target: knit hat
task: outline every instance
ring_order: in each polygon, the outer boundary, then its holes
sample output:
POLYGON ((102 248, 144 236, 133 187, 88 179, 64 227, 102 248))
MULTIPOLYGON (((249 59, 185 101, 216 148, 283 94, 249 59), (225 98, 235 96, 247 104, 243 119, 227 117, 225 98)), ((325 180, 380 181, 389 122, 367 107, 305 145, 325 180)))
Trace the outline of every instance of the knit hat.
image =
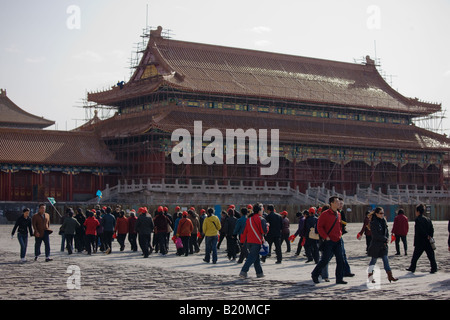
POLYGON ((279 213, 284 216, 288 215, 288 212, 286 211, 282 211, 284 212, 279 213))
POLYGON ((175 211, 177 211, 178 212, 181 208, 178 206, 176 206, 175 211))
POLYGON ((159 206, 157 210, 159 212, 163 212, 163 207, 161 206, 159 206))
POLYGON ((309 209, 309 213, 311 213, 315 214, 316 210, 314 207, 310 207, 309 209))
POLYGON ((188 212, 187 211, 183 211, 182 216, 184 217, 188 215, 188 212))

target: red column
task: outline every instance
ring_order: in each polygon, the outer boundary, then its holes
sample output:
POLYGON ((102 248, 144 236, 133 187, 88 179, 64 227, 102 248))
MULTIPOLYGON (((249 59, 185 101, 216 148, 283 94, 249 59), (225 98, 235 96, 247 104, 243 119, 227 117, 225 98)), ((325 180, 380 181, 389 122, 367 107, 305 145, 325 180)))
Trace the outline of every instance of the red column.
POLYGON ((295 189, 297 185, 297 180, 296 163, 296 158, 294 158, 292 163, 293 169, 293 184, 292 188, 295 189))
POLYGON ((6 191, 6 201, 11 201, 12 199, 12 174, 11 170, 8 170, 7 174, 6 191))
POLYGON ((68 178, 69 178, 68 181, 69 187, 68 185, 69 193, 69 199, 67 200, 72 201, 73 201, 73 173, 71 173, 73 172, 69 173, 68 178))

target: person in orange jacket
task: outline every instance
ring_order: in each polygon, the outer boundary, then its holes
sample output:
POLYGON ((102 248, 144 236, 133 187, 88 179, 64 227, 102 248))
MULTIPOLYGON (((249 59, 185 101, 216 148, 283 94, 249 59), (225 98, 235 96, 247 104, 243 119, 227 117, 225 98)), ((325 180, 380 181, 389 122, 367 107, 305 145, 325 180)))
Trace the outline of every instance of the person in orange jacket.
POLYGON ((182 241, 183 245, 183 251, 185 256, 188 256, 189 252, 189 241, 194 227, 190 219, 188 219, 188 212, 184 211, 183 211, 182 215, 182 219, 179 221, 177 231, 177 237, 180 237, 182 241))

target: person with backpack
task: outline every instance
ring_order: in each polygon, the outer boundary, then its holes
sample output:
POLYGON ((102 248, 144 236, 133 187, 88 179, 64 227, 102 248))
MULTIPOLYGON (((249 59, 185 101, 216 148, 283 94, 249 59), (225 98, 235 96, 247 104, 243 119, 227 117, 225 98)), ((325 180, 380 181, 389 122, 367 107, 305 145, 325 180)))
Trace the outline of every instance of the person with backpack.
POLYGON ((255 269, 257 278, 261 278, 264 277, 263 269, 262 268, 260 258, 260 253, 261 247, 264 241, 264 235, 266 235, 268 231, 267 221, 262 217, 263 213, 263 204, 255 204, 253 207, 253 213, 249 215, 248 219, 246 221, 246 225, 241 237, 240 241, 242 244, 246 242, 249 253, 239 275, 242 278, 247 278, 249 269, 252 264, 255 269))

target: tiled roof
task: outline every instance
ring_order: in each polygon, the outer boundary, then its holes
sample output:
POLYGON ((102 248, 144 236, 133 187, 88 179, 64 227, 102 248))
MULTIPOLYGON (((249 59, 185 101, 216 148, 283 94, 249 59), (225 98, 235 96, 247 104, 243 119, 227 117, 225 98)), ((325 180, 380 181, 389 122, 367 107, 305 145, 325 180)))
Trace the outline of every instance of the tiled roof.
POLYGON ((0 94, 0 127, 27 128, 40 128, 40 129, 48 127, 54 124, 56 122, 49 120, 31 114, 25 111, 19 107, 6 96, 6 90, 1 89, 0 94))
POLYGON ((161 35, 161 28, 151 33, 149 43, 141 61, 130 81, 121 89, 115 87, 108 91, 89 94, 89 100, 108 105, 115 105, 124 100, 148 95, 163 86, 187 92, 192 92, 204 94, 259 98, 341 106, 349 106, 372 110, 398 112, 415 116, 435 112, 441 109, 441 104, 424 103, 418 100, 405 97, 390 87, 379 74, 373 61, 368 56, 366 64, 348 63, 289 55, 165 39, 161 35))
POLYGON ((41 130, 19 129, 0 128, 0 163, 19 164, 57 165, 78 166, 109 166, 117 164, 113 154, 107 149, 105 144, 92 132, 72 132, 41 130))
POLYGON ((225 129, 243 129, 254 128, 279 129, 281 143, 293 143, 305 145, 330 145, 354 147, 364 147, 384 149, 400 149, 420 151, 450 151, 450 140, 444 136, 411 125, 374 123, 349 120, 291 117, 284 115, 209 109, 188 107, 169 106, 156 108, 150 111, 115 116, 86 129, 95 129, 105 139, 111 139, 139 135, 153 129, 157 129, 171 134, 175 129, 184 128, 194 133, 194 121, 202 121, 203 129, 215 128, 221 130, 225 136, 225 129))

